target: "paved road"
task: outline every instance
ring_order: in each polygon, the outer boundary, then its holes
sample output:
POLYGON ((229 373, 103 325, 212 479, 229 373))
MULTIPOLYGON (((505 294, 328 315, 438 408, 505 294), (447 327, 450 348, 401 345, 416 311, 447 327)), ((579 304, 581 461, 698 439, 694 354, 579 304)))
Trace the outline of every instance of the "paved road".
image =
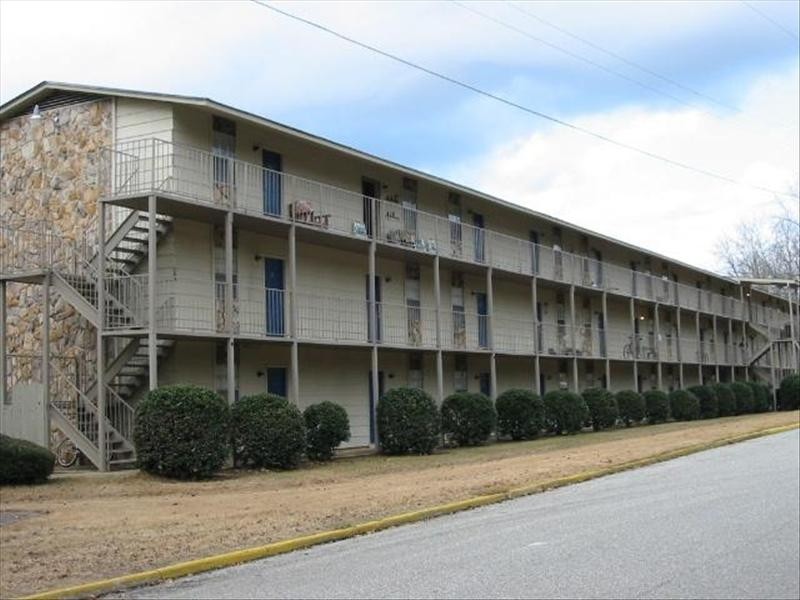
POLYGON ((718 449, 530 497, 247 564, 128 593, 139 598, 301 598, 334 597, 390 598, 425 597, 467 598, 556 597, 651 598, 661 597, 800 598, 800 435, 795 431, 718 449))

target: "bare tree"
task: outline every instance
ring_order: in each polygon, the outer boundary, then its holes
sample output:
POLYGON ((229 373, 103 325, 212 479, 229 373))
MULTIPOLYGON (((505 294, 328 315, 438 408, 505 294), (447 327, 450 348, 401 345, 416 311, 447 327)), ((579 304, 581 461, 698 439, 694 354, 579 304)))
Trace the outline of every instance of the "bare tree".
MULTIPOLYGON (((776 200, 773 213, 764 217, 746 220, 740 223, 734 232, 723 235, 716 244, 716 253, 725 271, 730 275, 736 277, 793 279, 800 278, 800 200, 776 200)), ((800 186, 795 185, 790 193, 796 195, 800 186)))

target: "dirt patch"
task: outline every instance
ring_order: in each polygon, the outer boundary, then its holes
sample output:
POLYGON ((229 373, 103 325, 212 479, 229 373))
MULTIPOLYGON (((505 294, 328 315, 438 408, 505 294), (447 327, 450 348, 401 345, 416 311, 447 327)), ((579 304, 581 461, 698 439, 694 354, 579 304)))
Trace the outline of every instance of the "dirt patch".
POLYGON ((798 422, 800 414, 796 411, 610 431, 448 451, 425 457, 387 457, 379 455, 338 460, 328 465, 314 465, 295 472, 227 472, 210 482, 169 482, 136 472, 60 477, 42 486, 5 487, 0 490, 0 511, 40 513, 35 519, 21 519, 0 528, 0 597, 16 596, 123 574, 352 524, 401 512, 586 471, 739 434, 798 422))

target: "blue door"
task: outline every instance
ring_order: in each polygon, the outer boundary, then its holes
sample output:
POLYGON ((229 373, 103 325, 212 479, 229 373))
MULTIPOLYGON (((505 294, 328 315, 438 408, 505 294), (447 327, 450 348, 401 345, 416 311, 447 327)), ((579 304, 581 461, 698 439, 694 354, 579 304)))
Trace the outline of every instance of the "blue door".
POLYGON ((487 298, 485 293, 476 293, 477 310, 478 320, 478 344, 480 348, 488 348, 488 323, 487 298))
POLYGON ((274 394, 283 397, 287 397, 287 372, 286 368, 281 367, 279 368, 267 368, 267 393, 274 394))
POLYGON ((490 373, 479 373, 479 385, 480 393, 486 396, 491 396, 491 386, 490 373))
POLYGON ((285 334, 284 317, 284 269, 283 260, 267 258, 265 261, 265 284, 266 324, 266 335, 282 336, 285 334))
POLYGON ((485 263, 485 242, 484 219, 483 215, 477 213, 473 215, 474 235, 474 247, 475 261, 479 263, 485 263))
POLYGON ((267 150, 262 150, 263 182, 262 180, 263 198, 263 208, 264 214, 279 216, 282 214, 282 158, 280 154, 267 150))

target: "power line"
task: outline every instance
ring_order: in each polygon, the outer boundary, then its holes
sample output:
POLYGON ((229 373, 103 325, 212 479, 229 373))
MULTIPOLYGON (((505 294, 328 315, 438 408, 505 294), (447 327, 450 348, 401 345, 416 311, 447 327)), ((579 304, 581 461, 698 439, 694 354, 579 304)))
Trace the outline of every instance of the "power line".
POLYGON ((800 37, 792 31, 788 29, 762 11, 758 9, 752 4, 745 0, 741 0, 739 1, 751 10, 796 41, 800 41, 800 37))
POLYGON ((549 115, 459 80, 350 37, 318 23, 276 7, 260 0, 250 0, 255 4, 291 19, 302 23, 357 46, 461 88, 496 101, 572 130, 653 159, 690 171, 733 184, 780 196, 797 197, 797 195, 739 181, 730 177, 700 168, 615 140, 604 135, 549 115))
POLYGON ((527 8, 523 8, 511 2, 505 2, 505 4, 523 14, 559 32, 583 43, 596 50, 614 58, 627 65, 637 69, 653 77, 670 84, 684 91, 704 99, 728 110, 738 113, 742 113, 741 109, 714 98, 708 95, 667 76, 661 74, 649 68, 595 43, 533 13, 527 8))

